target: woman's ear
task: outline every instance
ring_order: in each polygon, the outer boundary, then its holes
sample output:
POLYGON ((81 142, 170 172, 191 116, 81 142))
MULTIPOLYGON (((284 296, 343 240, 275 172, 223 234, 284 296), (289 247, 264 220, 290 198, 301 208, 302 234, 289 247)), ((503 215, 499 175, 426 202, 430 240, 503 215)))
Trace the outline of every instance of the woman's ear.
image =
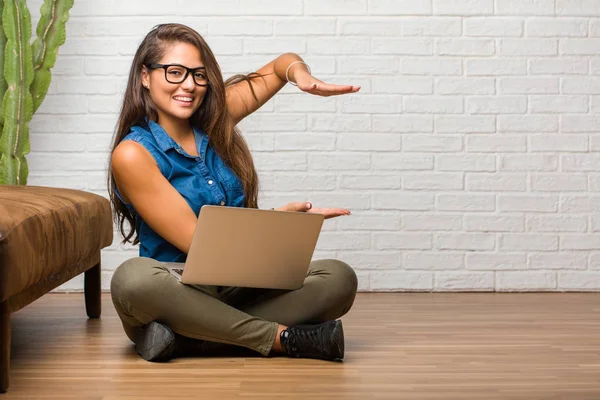
POLYGON ((145 67, 147 66, 142 66, 141 78, 142 84, 145 88, 149 88, 149 76, 148 69, 145 67))

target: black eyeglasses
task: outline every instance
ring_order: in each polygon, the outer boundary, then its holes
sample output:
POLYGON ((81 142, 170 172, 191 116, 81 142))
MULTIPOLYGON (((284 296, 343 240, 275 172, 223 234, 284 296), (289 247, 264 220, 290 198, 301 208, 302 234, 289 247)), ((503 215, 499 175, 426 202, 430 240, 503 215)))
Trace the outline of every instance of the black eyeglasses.
POLYGON ((192 74, 194 82, 199 86, 205 86, 209 85, 205 67, 189 68, 179 64, 147 64, 146 67, 152 69, 162 68, 165 72, 165 78, 169 83, 178 84, 184 82, 187 78, 189 73, 192 74))

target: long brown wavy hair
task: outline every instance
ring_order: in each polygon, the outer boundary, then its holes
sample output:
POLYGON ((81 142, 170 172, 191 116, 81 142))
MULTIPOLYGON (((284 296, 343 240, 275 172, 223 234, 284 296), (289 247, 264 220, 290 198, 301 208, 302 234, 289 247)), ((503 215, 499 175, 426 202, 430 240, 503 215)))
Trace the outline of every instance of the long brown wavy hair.
POLYGON ((133 60, 111 149, 108 170, 108 190, 114 213, 114 218, 124 238, 123 243, 129 242, 134 235, 133 245, 139 243, 139 236, 135 229, 135 217, 115 193, 116 185, 112 170, 112 153, 134 125, 146 125, 146 117, 156 122, 158 118, 156 107, 151 98, 149 92, 142 87, 142 69, 144 65, 159 62, 169 45, 178 42, 188 43, 199 49, 210 84, 201 105, 190 118, 191 125, 200 129, 207 133, 210 143, 225 163, 241 179, 246 199, 245 207, 258 208, 257 201, 259 185, 257 173, 248 145, 230 117, 226 103, 226 87, 245 80, 249 85, 254 98, 258 101, 252 85, 252 79, 262 76, 256 73, 245 75, 235 75, 224 81, 220 68, 213 53, 201 35, 189 27, 181 24, 161 24, 153 28, 144 39, 137 50, 133 60), (129 227, 127 232, 124 224, 127 220, 129 227))

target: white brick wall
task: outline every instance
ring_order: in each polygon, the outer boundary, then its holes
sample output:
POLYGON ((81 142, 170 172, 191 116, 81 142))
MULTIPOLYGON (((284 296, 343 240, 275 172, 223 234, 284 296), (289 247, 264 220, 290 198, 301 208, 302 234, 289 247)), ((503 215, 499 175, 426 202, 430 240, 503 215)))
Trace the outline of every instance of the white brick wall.
MULTIPOLYGON (((349 96, 322 98, 308 96, 289 86, 240 126, 251 144, 263 185, 260 201, 264 208, 306 198, 319 206, 348 207, 354 215, 326 221, 315 256, 344 259, 358 271, 361 290, 433 290, 524 291, 600 290, 600 74, 600 0, 344 0, 234 1, 174 0, 170 2, 76 0, 67 27, 67 42, 60 50, 49 94, 31 124, 30 184, 70 187, 107 195, 104 185, 107 153, 133 52, 148 30, 159 22, 181 22, 196 28, 211 45, 226 76, 258 68, 283 52, 296 51, 310 64, 315 75, 325 81, 362 85, 360 93, 349 96)), ((103 252, 103 286, 107 289, 112 272, 124 259, 137 255, 135 247, 119 245, 117 235, 114 244, 103 252)), ((29 1, 35 26, 42 0, 29 1)), ((62 289, 82 289, 81 277, 64 285, 62 289)))

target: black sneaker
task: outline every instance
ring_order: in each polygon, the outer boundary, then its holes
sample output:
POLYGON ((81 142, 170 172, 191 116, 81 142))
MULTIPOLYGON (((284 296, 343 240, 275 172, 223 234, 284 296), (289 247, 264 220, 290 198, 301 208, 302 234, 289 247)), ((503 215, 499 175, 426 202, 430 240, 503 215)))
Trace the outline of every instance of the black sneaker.
POLYGON ((168 361, 171 357, 175 348, 175 334, 168 326, 155 321, 153 321, 144 327, 142 333, 137 341, 135 348, 138 354, 147 361, 154 361, 158 362, 163 361, 168 361))
POLYGON ((202 348, 203 341, 183 336, 175 333, 166 325, 153 320, 152 322, 145 327, 136 345, 136 350, 145 360, 158 362, 163 361, 167 361, 175 357, 179 357, 199 354, 202 348))
POLYGON ((343 359, 344 355, 344 339, 342 322, 339 320, 335 320, 316 325, 298 325, 289 327, 280 333, 280 337, 281 343, 285 353, 291 357, 302 358, 311 358, 327 360, 343 359))

